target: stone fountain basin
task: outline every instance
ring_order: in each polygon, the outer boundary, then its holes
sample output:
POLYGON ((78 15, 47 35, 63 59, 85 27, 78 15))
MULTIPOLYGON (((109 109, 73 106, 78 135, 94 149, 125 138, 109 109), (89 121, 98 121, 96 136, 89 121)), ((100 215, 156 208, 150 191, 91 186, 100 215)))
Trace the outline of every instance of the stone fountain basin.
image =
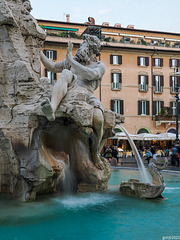
POLYGON ((134 196, 139 198, 143 198, 152 199, 160 197, 162 198, 162 196, 161 194, 164 190, 166 186, 166 184, 164 183, 161 185, 154 185, 150 183, 143 183, 136 179, 130 179, 127 181, 122 181, 119 188, 120 192, 129 196, 134 196))

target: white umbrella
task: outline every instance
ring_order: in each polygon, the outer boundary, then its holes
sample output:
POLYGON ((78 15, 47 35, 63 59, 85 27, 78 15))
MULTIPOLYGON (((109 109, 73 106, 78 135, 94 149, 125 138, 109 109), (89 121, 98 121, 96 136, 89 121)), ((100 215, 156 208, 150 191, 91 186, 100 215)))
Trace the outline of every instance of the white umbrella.
POLYGON ((161 138, 157 136, 160 134, 157 135, 148 133, 147 133, 142 133, 137 135, 137 140, 158 140, 161 138))
POLYGON ((157 134, 157 136, 158 136, 163 140, 175 140, 176 138, 176 134, 172 133, 160 133, 162 134, 157 134))
MULTIPOLYGON (((114 139, 127 140, 127 137, 124 132, 118 132, 120 133, 115 133, 117 134, 113 137, 108 138, 110 139, 114 139)), ((135 140, 136 135, 130 134, 129 134, 132 139, 135 140)))

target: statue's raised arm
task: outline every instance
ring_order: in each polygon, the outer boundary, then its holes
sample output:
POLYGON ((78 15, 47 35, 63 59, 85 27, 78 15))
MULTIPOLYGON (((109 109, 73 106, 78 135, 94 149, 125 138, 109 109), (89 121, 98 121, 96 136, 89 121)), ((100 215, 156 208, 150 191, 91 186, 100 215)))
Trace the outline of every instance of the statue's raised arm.
POLYGON ((50 71, 54 73, 59 73, 63 71, 61 70, 68 68, 68 65, 66 61, 65 60, 60 62, 54 63, 56 62, 54 62, 50 59, 45 56, 41 51, 40 53, 40 57, 41 61, 46 68, 50 71))

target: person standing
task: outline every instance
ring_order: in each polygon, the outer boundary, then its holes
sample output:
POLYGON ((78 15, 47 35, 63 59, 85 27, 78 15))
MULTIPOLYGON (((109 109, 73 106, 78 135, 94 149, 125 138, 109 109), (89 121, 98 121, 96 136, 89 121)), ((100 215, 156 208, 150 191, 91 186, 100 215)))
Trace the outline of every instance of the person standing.
POLYGON ((106 153, 106 159, 110 160, 108 161, 111 162, 112 156, 112 148, 111 150, 110 146, 108 146, 105 153, 106 153))
POLYGON ((174 166, 176 165, 177 159, 178 150, 176 146, 175 148, 175 145, 173 145, 171 150, 172 152, 171 161, 171 165, 174 166))
POLYGON ((157 160, 156 155, 156 150, 155 146, 151 146, 151 150, 150 150, 152 154, 152 158, 156 160, 157 160))
POLYGON ((176 147, 178 151, 177 154, 176 164, 177 163, 176 165, 179 166, 179 162, 180 150, 180 146, 178 144, 174 147, 176 147))
POLYGON ((152 157, 152 153, 149 148, 148 150, 147 148, 146 155, 146 159, 144 159, 148 161, 148 166, 150 161, 150 160, 152 157))

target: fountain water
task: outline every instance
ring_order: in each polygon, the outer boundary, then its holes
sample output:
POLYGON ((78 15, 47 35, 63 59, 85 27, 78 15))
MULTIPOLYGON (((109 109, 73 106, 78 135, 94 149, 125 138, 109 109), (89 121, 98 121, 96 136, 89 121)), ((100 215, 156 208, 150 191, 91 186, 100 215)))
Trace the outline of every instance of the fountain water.
POLYGON ((63 181, 62 183, 63 193, 68 194, 72 194, 74 191, 76 187, 75 188, 76 183, 75 185, 75 179, 73 173, 70 168, 69 159, 69 155, 67 155, 68 159, 67 164, 65 162, 64 172, 65 176, 63 181))
POLYGON ((136 161, 137 161, 138 167, 140 172, 141 180, 144 183, 151 183, 151 179, 148 173, 145 168, 144 164, 138 151, 132 139, 125 128, 121 125, 117 125, 117 127, 121 129, 125 134, 127 137, 131 147, 134 153, 136 161))
POLYGON ((61 159, 56 157, 51 153, 50 154, 50 150, 48 151, 49 155, 59 164, 58 169, 59 167, 59 166, 63 165, 64 178, 62 182, 60 180, 60 182, 57 186, 58 191, 67 194, 72 194, 76 189, 76 183, 75 178, 70 166, 69 155, 64 152, 59 153, 59 157, 61 157, 61 159))

